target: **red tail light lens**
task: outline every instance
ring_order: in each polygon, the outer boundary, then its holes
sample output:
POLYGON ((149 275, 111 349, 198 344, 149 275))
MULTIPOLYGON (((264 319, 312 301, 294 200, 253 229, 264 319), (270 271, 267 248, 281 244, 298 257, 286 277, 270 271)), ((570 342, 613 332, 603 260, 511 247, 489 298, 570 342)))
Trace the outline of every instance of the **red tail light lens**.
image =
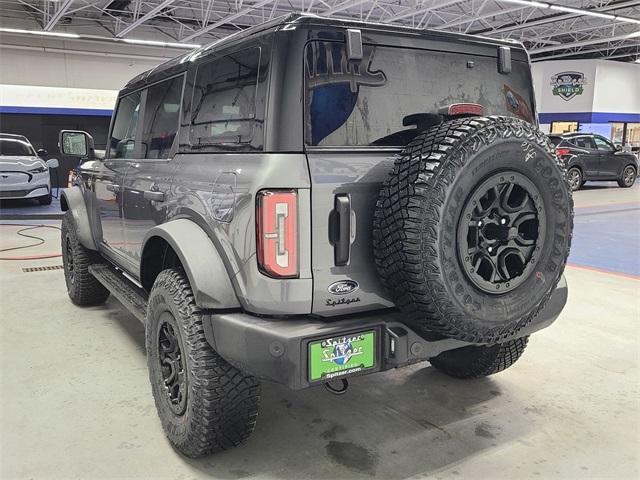
POLYGON ((451 116, 465 115, 482 116, 484 113, 483 105, 471 103, 454 103, 445 108, 446 112, 441 112, 451 116))
POLYGON ((258 265, 262 272, 272 277, 285 278, 297 278, 299 274, 298 249, 297 200, 297 191, 292 190, 259 191, 257 198, 257 251, 258 265))
POLYGON ((560 157, 565 156, 570 154, 570 149, 568 148, 556 148, 556 155, 560 157))

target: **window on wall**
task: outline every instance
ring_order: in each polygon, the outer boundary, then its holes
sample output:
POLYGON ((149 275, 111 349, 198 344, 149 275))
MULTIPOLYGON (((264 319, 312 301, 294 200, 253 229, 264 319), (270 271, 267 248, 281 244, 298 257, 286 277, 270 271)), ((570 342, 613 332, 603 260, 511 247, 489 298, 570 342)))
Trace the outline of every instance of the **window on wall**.
POLYGON ((567 133, 577 132, 579 127, 579 122, 552 122, 551 126, 550 133, 554 133, 558 134, 567 133))
POLYGON ((258 94, 258 87, 266 78, 265 58, 261 59, 261 49, 256 47, 223 57, 198 66, 194 87, 191 111, 191 142, 193 146, 213 145, 242 146, 257 149, 262 147, 262 127, 264 107, 264 97, 258 94))
POLYGON ((134 158, 135 152, 135 142, 140 108, 141 92, 135 92, 121 98, 118 102, 111 136, 109 144, 110 158, 134 158))
POLYGON ((147 92, 141 142, 142 158, 157 159, 168 158, 178 130, 184 76, 180 76, 159 83, 150 87, 147 92))

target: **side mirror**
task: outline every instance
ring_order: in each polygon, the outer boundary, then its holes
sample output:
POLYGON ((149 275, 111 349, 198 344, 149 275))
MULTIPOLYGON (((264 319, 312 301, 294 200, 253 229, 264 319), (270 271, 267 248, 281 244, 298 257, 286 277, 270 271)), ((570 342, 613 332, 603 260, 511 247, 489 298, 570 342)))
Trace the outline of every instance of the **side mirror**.
POLYGON ((615 145, 615 151, 622 151, 622 146, 618 144, 619 145, 615 145))
POLYGON ((89 133, 82 131, 66 130, 62 130, 59 135, 59 148, 61 153, 68 156, 91 159, 95 158, 94 147, 94 141, 92 137, 89 133))
POLYGON ((43 149, 39 149, 37 150, 37 154, 40 158, 44 158, 48 156, 48 154, 47 150, 43 149))
POLYGON ((53 169, 55 169, 59 167, 59 163, 58 159, 53 158, 51 159, 50 159, 45 162, 48 168, 53 169))

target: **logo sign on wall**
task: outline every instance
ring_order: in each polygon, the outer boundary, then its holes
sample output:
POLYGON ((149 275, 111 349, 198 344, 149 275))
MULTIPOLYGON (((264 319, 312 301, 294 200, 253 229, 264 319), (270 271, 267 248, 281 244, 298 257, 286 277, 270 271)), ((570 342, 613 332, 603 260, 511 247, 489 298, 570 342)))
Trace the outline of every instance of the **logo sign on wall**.
POLYGON ((560 96, 563 100, 568 101, 574 97, 583 93, 586 82, 585 76, 583 73, 574 71, 567 71, 558 73, 552 76, 550 84, 553 86, 553 95, 560 96))

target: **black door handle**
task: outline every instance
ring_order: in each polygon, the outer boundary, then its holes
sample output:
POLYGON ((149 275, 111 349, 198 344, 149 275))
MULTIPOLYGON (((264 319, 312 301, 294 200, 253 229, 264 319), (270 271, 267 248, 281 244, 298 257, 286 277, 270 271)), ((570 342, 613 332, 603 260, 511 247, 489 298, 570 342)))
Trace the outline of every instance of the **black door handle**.
POLYGON ((330 241, 334 246, 334 263, 337 267, 345 265, 349 262, 351 238, 351 202, 348 195, 336 195, 335 200, 335 206, 329 217, 329 233, 330 241))
POLYGON ((160 202, 164 201, 165 196, 164 192, 153 190, 148 190, 143 192, 144 199, 149 200, 153 202, 160 202))

